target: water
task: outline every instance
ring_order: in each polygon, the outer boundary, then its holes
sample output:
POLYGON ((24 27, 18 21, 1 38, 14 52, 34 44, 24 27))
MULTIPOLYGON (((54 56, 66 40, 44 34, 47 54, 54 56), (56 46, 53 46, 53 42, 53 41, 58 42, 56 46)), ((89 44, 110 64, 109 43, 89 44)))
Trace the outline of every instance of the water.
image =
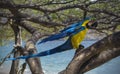
MULTIPOLYGON (((61 71, 64 70, 71 60, 74 54, 74 50, 69 50, 71 51, 67 51, 60 53, 59 53, 52 55, 39 58, 41 59, 41 61, 42 67, 45 73, 46 74, 56 74, 61 71)), ((120 74, 120 57, 118 57, 112 60, 97 68, 85 73, 86 74, 120 74)), ((39 52, 53 48, 63 43, 65 41, 54 41, 52 42, 47 42, 40 45, 36 45, 36 46, 38 50, 38 52, 39 52)), ((5 46, 0 47, 0 53, 1 51, 0 58, 5 56, 12 48, 13 50, 13 44, 15 43, 11 42, 9 42, 11 43, 5 46)), ((0 74, 8 74, 10 69, 11 63, 11 61, 9 61, 5 62, 1 67, 0 65, 0 74)), ((86 46, 84 47, 87 47, 94 43, 96 41, 83 41, 82 44, 86 46)), ((30 73, 29 69, 28 67, 25 71, 25 74, 31 74, 31 71, 30 73)), ((23 60, 20 62, 22 63, 25 61, 23 60)))

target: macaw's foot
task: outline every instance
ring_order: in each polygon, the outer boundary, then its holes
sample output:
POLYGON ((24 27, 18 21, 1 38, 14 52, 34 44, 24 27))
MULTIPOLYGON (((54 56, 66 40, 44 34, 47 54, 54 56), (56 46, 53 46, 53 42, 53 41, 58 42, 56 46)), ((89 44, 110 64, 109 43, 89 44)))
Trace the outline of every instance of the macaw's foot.
POLYGON ((79 45, 79 47, 76 51, 75 54, 76 54, 80 51, 82 50, 80 49, 84 49, 84 46, 83 45, 79 45))
POLYGON ((85 47, 83 45, 79 45, 79 49, 83 49, 85 47))

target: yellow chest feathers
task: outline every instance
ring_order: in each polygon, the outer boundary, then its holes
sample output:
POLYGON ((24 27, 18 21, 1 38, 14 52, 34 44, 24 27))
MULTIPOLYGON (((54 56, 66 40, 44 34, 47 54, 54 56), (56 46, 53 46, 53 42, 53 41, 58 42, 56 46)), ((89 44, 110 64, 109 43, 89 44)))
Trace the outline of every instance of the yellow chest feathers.
MULTIPOLYGON (((88 30, 87 28, 85 28, 85 29, 76 34, 71 37, 71 39, 72 45, 74 49, 78 49, 80 44, 84 39, 88 30)), ((82 26, 86 27, 86 25, 89 21, 85 21, 82 25, 82 26)))

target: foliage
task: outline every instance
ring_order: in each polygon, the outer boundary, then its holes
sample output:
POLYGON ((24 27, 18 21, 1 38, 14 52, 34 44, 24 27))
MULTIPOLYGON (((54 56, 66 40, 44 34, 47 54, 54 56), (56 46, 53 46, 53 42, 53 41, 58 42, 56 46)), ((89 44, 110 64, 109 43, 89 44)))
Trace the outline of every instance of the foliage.
MULTIPOLYGON (((111 31, 111 33, 116 31, 120 29, 116 27, 119 26, 120 14, 119 15, 120 10, 120 6, 119 2, 120 2, 119 0, 83 0, 13 0, 17 9, 18 9, 20 13, 25 15, 25 18, 24 16, 20 16, 33 26, 38 29, 41 33, 50 34, 58 32, 60 30, 66 26, 78 21, 84 18, 84 12, 87 12, 87 16, 95 17, 98 21, 99 22, 99 26, 97 30, 100 32, 104 32, 109 34, 111 31), (104 30, 108 29, 107 30, 107 31, 104 30), (49 27, 48 25, 49 23, 49 27)), ((1 30, 0 36, 1 36, 0 40, 2 43, 2 40, 7 40, 7 39, 11 40, 13 36, 13 34, 10 28, 10 27, 7 26, 9 25, 5 25, 3 29, 3 26, 0 26, 1 30), (5 34, 2 35, 3 31, 5 34), (8 31, 9 30, 11 31, 8 31)), ((0 14, 0 18, 2 18, 4 17, 8 19, 12 19, 15 20, 14 16, 13 16, 9 10, 9 7, 7 10, 7 6, 3 6, 5 5, 1 6, 0 5, 0 10, 1 10, 0 14), (7 14, 4 14, 5 13, 7 14), (2 15, 3 14, 5 15, 2 15)), ((26 37, 30 37, 30 36, 23 28, 23 39, 26 39, 26 37)), ((1 0, 0 3, 6 4, 4 0, 1 0)), ((11 6, 10 9, 13 9, 11 6)), ((6 24, 8 24, 7 22, 6 24)))

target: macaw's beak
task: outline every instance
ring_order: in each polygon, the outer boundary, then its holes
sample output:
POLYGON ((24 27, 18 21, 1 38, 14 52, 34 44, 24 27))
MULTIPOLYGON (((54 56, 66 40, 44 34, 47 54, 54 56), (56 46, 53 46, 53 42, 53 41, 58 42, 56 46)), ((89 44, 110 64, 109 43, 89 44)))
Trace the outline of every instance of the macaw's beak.
POLYGON ((94 22, 91 26, 91 27, 96 28, 98 26, 98 22, 94 22))
POLYGON ((98 23, 99 22, 94 21, 96 22, 92 21, 91 21, 85 26, 89 29, 92 29, 97 27, 98 23))

